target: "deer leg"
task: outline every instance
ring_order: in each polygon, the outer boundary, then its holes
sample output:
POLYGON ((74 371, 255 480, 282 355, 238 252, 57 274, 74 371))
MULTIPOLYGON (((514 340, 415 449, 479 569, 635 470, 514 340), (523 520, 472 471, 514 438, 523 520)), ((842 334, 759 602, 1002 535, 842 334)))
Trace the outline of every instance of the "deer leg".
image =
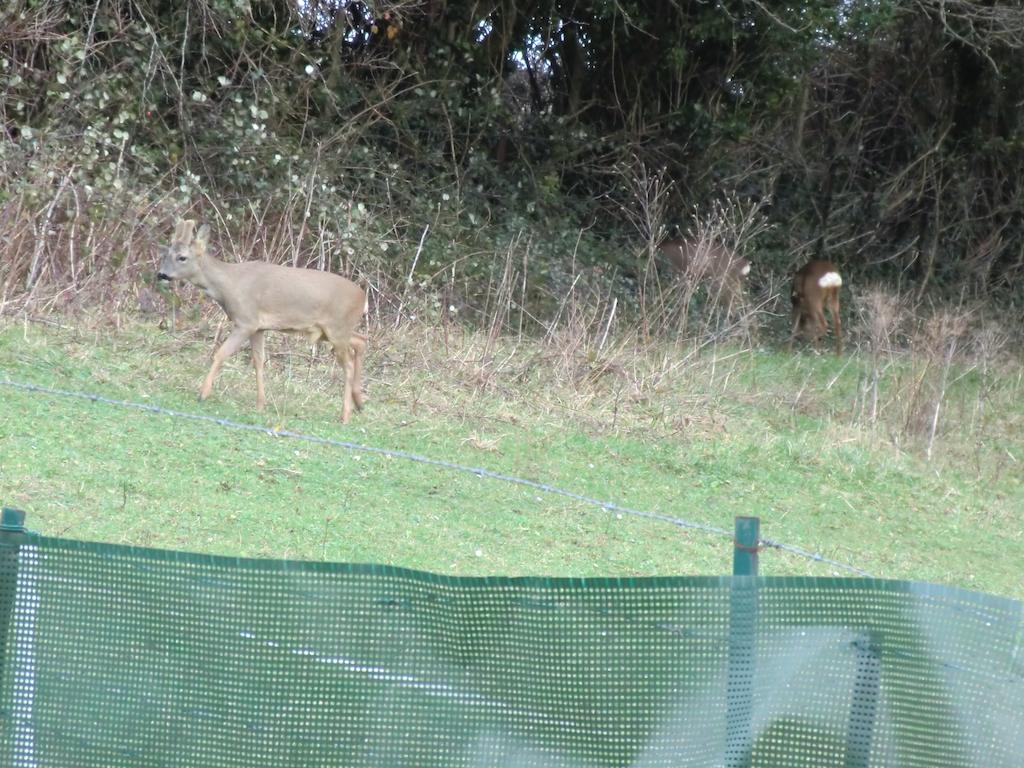
POLYGON ((723 287, 723 291, 726 315, 731 318, 734 312, 740 305, 742 294, 742 286, 738 279, 731 275, 726 278, 723 287))
POLYGON ((841 322, 839 314, 839 298, 838 289, 830 298, 828 303, 829 309, 833 324, 836 346, 836 355, 842 355, 842 333, 841 322))
POLYGON ((352 395, 354 404, 357 410, 362 410, 364 399, 361 383, 362 375, 362 364, 368 339, 364 335, 357 333, 353 333, 350 341, 353 357, 352 395))
POLYGON ((811 327, 808 333, 808 337, 814 346, 816 350, 819 348, 821 340, 827 331, 827 326, 823 310, 821 306, 813 306, 811 309, 810 324, 811 327))
POLYGON ((802 313, 798 304, 794 304, 792 312, 792 328, 787 351, 792 352, 795 338, 800 328, 802 317, 802 313))
POLYGON ((208 397, 212 389, 213 382, 225 360, 238 351, 244 344, 251 334, 250 330, 239 328, 235 328, 225 341, 217 350, 214 355, 213 362, 200 391, 199 399, 204 400, 208 397))
POLYGON ((357 346, 361 340, 359 336, 346 329, 324 327, 323 332, 324 336, 331 345, 337 362, 341 365, 345 379, 341 420, 343 424, 348 423, 354 401, 353 388, 353 380, 355 376, 355 358, 358 353, 357 346))
POLYGON ((255 369, 257 393, 257 409, 262 410, 265 406, 265 399, 264 378, 263 373, 265 358, 265 347, 264 343, 265 339, 263 331, 256 331, 250 338, 250 344, 253 364, 255 369))
POLYGON ((353 382, 355 370, 355 354, 350 341, 334 343, 334 353, 338 363, 342 366, 345 378, 343 398, 343 403, 341 420, 343 424, 347 424, 350 418, 352 406, 354 402, 353 389, 353 382))

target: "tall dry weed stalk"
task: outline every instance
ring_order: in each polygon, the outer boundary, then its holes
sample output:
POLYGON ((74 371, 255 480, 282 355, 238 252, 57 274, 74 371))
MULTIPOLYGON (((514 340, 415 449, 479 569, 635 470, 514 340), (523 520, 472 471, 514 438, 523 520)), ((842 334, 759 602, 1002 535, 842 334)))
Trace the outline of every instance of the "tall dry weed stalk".
POLYGON ((632 223, 644 244, 641 267, 638 271, 637 294, 640 328, 645 342, 663 323, 664 304, 662 279, 659 274, 657 255, 659 246, 666 234, 666 222, 671 192, 674 185, 665 168, 652 170, 641 160, 634 158, 634 163, 619 169, 631 200, 621 210, 626 219, 632 223))
MULTIPOLYGON (((670 230, 670 195, 674 185, 664 170, 654 171, 637 159, 633 164, 619 169, 630 199, 622 208, 622 213, 633 225, 643 244, 637 276, 638 322, 644 344, 656 337, 687 341, 692 348, 698 349, 723 339, 740 340, 748 345, 753 343, 762 306, 753 305, 746 294, 735 295, 727 281, 700 279, 704 269, 691 269, 675 274, 664 263, 658 249, 670 230)), ((723 247, 742 257, 753 240, 769 228, 763 209, 768 199, 748 203, 732 196, 702 206, 695 206, 688 216, 677 215, 675 224, 681 226, 685 218, 691 221, 685 233, 697 253, 710 254, 723 247)))
POLYGON ((919 434, 926 438, 926 456, 929 461, 933 458, 936 439, 951 380, 951 376, 958 354, 962 351, 969 326, 970 313, 962 308, 942 308, 937 309, 925 318, 911 339, 914 378, 907 403, 904 431, 909 434, 919 434))
POLYGON ((972 433, 977 433, 984 429, 988 418, 987 404, 995 395, 999 387, 1001 363, 1006 361, 1008 349, 1010 345, 1010 335, 1000 321, 988 320, 982 324, 972 336, 972 340, 969 346, 972 362, 978 369, 980 381, 976 399, 972 409, 971 426, 972 433))
POLYGON ((513 238, 506 249, 503 261, 503 268, 497 280, 491 279, 486 292, 483 309, 483 316, 487 325, 488 356, 497 344, 498 340, 511 329, 510 325, 517 303, 520 308, 519 328, 522 326, 522 304, 517 301, 517 296, 525 289, 526 271, 519 268, 520 259, 528 265, 528 257, 525 249, 520 257, 519 250, 522 237, 520 233, 513 238))
MULTIPOLYGON (((713 202, 707 209, 694 209, 688 238, 706 252, 718 244, 740 256, 749 251, 749 246, 757 237, 771 228, 762 210, 769 199, 745 203, 734 196, 713 202)), ((685 304, 692 304, 694 291, 704 289, 704 304, 695 333, 698 338, 715 341, 726 338, 740 341, 748 347, 755 343, 761 312, 764 308, 752 302, 749 284, 737 295, 729 294, 726 281, 707 282, 702 286, 694 285, 694 280, 683 275, 683 291, 688 294, 685 304)))
POLYGON ((1002 361, 1007 362, 1011 336, 999 320, 980 320, 982 309, 960 306, 920 307, 908 293, 895 293, 882 286, 873 286, 856 295, 854 304, 860 321, 860 332, 867 345, 869 368, 858 389, 856 411, 859 419, 874 428, 881 424, 888 424, 894 442, 922 441, 927 460, 935 460, 944 431, 977 436, 992 427, 988 404, 1005 393, 1002 361), (959 389, 958 383, 969 380, 968 386, 959 389), (958 391, 964 394, 962 400, 953 399, 958 391))
POLYGON ((560 381, 579 382, 599 379, 618 366, 614 361, 621 351, 622 340, 616 332, 616 321, 618 314, 618 299, 600 277, 591 270, 578 272, 560 306, 543 339, 552 374, 560 381))
POLYGON ((877 424, 879 417, 882 381, 886 371, 893 364, 897 348, 897 334, 909 312, 906 299, 879 286, 874 286, 855 296, 854 305, 867 339, 871 369, 868 380, 861 385, 859 395, 859 411, 862 418, 866 415, 869 423, 873 426, 877 424))

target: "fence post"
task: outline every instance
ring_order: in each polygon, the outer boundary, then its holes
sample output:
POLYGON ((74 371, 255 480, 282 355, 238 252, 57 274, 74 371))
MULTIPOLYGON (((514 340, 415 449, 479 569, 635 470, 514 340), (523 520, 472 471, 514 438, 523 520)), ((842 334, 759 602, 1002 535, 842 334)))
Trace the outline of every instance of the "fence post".
POLYGON ((5 751, 0 754, 0 761, 17 768, 36 768, 34 723, 32 709, 36 691, 35 662, 35 613, 38 607, 38 592, 34 585, 33 568, 25 569, 26 550, 33 550, 31 535, 24 526, 25 512, 4 507, 0 513, 0 696, 0 709, 5 723, 3 745, 5 751), (26 587, 26 570, 30 586, 26 587))
POLYGON ((2 661, 5 657, 11 618, 13 613, 18 571, 18 554, 20 546, 24 542, 26 530, 24 526, 25 514, 22 510, 4 507, 0 513, 0 676, 4 668, 2 661))
POLYGON ((760 520, 756 517, 737 516, 735 520, 733 570, 733 576, 757 576, 759 563, 758 556, 758 549, 760 538, 759 532, 760 520))
POLYGON ((852 644, 856 657, 856 674, 847 729, 845 768, 865 768, 869 765, 880 685, 881 662, 878 641, 872 632, 864 632, 857 637, 852 644))
POLYGON ((725 765, 729 768, 749 768, 752 759, 753 731, 752 727, 755 665, 755 637, 757 622, 758 600, 757 574, 758 568, 759 517, 736 517, 735 524, 733 575, 730 599, 730 620, 728 646, 728 668, 727 672, 725 765))
MULTIPOLYGON (((19 548, 25 533, 24 523, 25 513, 20 510, 4 507, 0 513, 0 692, 4 689, 4 674, 8 667, 8 661, 13 651, 13 641, 12 622, 17 585, 19 548)), ((0 700, 0 716, 6 719, 10 716, 11 700, 0 700)))

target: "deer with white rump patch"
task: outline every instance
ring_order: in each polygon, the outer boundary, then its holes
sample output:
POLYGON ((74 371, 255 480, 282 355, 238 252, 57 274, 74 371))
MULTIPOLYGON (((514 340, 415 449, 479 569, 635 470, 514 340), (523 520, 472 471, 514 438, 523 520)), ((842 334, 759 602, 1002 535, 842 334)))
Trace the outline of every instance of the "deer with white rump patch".
POLYGON ((673 271, 687 279, 708 284, 709 295, 728 311, 742 298, 744 287, 744 278, 750 273, 751 265, 747 259, 738 256, 730 249, 713 243, 683 239, 670 239, 662 243, 658 249, 667 260, 673 271))
POLYGON ((791 295, 792 307, 792 332, 789 344, 790 351, 795 337, 802 328, 812 342, 817 343, 828 330, 823 309, 827 307, 832 319, 837 356, 842 353, 841 321, 839 315, 839 292, 843 282, 837 267, 833 263, 822 260, 812 260, 795 273, 791 295))
POLYGON ((233 331, 215 353, 212 365, 200 390, 199 400, 209 397, 215 377, 226 360, 249 341, 256 377, 258 410, 265 406, 263 367, 265 359, 264 331, 273 330, 306 334, 311 343, 328 340, 345 375, 344 397, 341 420, 347 424, 353 405, 357 410, 362 408, 361 372, 367 337, 354 331, 365 311, 366 295, 360 287, 340 275, 312 269, 297 268, 256 261, 236 263, 224 262, 207 253, 209 227, 203 225, 193 239, 195 220, 178 221, 169 247, 163 249, 158 274, 160 280, 184 280, 202 289, 219 304, 233 323, 233 331))

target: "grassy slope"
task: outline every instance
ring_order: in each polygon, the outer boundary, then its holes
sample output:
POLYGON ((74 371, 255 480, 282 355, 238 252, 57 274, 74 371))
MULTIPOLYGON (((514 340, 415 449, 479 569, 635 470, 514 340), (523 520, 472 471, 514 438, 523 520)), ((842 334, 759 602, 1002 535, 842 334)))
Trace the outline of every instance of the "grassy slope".
MULTIPOLYGON (((730 529, 734 515, 759 515, 765 536, 859 566, 875 575, 952 583, 1019 598, 1024 596, 1017 563, 1024 548, 1024 497, 1017 460, 1024 456, 1020 371, 980 383, 964 375, 944 403, 945 431, 929 464, 911 439, 903 451, 892 446, 896 427, 866 427, 858 416, 864 361, 770 352, 709 351, 693 365, 672 367, 673 350, 609 354, 610 371, 598 376, 587 359, 568 365, 557 351, 528 344, 493 347, 480 337, 415 328, 376 335, 367 363, 369 407, 346 428, 338 424, 337 374, 322 355, 313 360, 297 339, 273 343, 265 414, 253 412, 254 384, 246 355, 231 360, 206 404, 193 399, 208 361, 214 328, 206 325, 172 331, 136 320, 119 330, 87 330, 8 322, 0 327, 0 378, 76 390, 415 453, 541 481, 599 499, 730 529)), ((398 459, 272 437, 80 400, 46 396, 0 386, 0 502, 29 510, 31 527, 53 535, 238 555, 380 562, 457 574, 728 574, 732 552, 727 539, 606 511, 537 490, 398 459)), ((828 574, 827 566, 771 551, 761 558, 764 574, 828 574)), ((895 404, 902 379, 893 376, 889 400, 895 404)))

